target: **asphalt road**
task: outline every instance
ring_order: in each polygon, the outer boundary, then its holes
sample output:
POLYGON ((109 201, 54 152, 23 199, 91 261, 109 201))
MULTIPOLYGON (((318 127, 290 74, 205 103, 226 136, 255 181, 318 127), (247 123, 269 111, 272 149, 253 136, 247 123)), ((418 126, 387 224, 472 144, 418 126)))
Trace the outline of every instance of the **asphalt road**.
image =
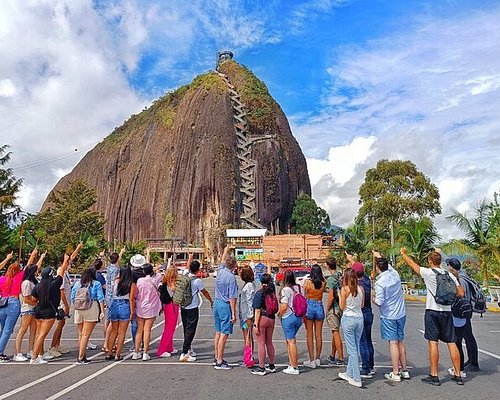
MULTIPOLYGON (((198 354, 198 361, 194 363, 179 363, 177 357, 166 359, 153 358, 147 362, 131 360, 131 353, 124 353, 125 359, 118 363, 105 361, 102 353, 97 350, 88 352, 93 361, 90 365, 76 366, 76 327, 71 323, 67 324, 63 336, 65 346, 72 350, 69 354, 41 366, 16 363, 0 364, 0 399, 93 399, 234 399, 348 399, 365 399, 381 398, 385 400, 422 398, 433 399, 473 399, 483 400, 500 398, 500 313, 488 313, 482 318, 474 317, 474 329, 480 350, 481 373, 470 373, 461 388, 450 381, 446 370, 450 365, 446 347, 441 345, 440 375, 442 382, 442 387, 429 386, 419 382, 428 372, 427 346, 422 334, 424 305, 420 303, 407 303, 406 339, 411 380, 398 383, 388 382, 382 377, 390 368, 387 344, 380 340, 377 309, 373 331, 375 354, 376 374, 373 379, 363 379, 363 388, 354 388, 336 376, 344 368, 323 366, 313 370, 302 367, 300 376, 289 376, 280 372, 287 364, 286 347, 279 322, 275 331, 278 372, 264 376, 253 376, 245 367, 238 365, 242 358, 243 346, 241 331, 237 326, 228 343, 225 357, 234 368, 228 371, 217 371, 212 368, 213 352, 213 320, 210 305, 206 302, 202 305, 200 322, 193 347, 198 354)), ((163 320, 160 316, 156 322, 152 337, 154 342, 150 354, 154 354, 163 329, 163 320)), ((301 362, 307 358, 303 326, 298 334, 299 358, 301 362)), ((322 361, 325 365, 331 344, 331 334, 325 329, 322 361)), ((102 325, 97 325, 91 341, 101 347, 103 338, 102 325)), ((178 326, 175 337, 176 348, 180 348, 182 343, 182 327, 178 326)), ((213 293, 214 279, 210 277, 204 281, 209 291, 213 293)), ((10 355, 14 352, 12 339, 6 353, 10 355)))

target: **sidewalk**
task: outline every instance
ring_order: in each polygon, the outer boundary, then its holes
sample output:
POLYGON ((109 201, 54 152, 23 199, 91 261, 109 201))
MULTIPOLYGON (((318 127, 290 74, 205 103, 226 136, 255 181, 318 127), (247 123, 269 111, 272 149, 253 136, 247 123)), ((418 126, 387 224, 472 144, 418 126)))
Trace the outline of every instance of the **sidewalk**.
MULTIPOLYGON (((405 300, 408 301, 421 302, 425 303, 426 299, 426 297, 425 296, 411 295, 405 295, 405 300)), ((491 312, 500 312, 500 308, 496 302, 495 303, 491 302, 487 302, 487 310, 491 312)))

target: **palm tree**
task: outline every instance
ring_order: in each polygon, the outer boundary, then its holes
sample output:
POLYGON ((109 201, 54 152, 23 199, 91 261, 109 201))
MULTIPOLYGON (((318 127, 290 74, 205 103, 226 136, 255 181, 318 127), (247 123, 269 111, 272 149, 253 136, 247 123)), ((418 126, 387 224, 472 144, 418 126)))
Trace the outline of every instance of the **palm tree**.
POLYGON ((483 277, 483 282, 484 286, 488 287, 488 267, 492 261, 500 262, 500 206, 498 202, 497 194, 495 194, 495 198, 493 202, 489 202, 483 198, 474 208, 472 217, 468 218, 466 214, 454 209, 447 219, 454 222, 465 234, 465 239, 461 241, 454 241, 447 247, 460 254, 467 254, 476 257, 479 261, 483 277))

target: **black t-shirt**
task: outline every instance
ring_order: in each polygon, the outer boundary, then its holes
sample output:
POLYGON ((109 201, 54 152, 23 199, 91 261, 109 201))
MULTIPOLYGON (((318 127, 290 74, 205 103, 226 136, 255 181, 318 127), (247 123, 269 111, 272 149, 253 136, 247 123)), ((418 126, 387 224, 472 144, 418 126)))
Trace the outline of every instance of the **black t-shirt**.
MULTIPOLYGON (((254 310, 258 309, 261 309, 261 314, 271 319, 275 319, 275 315, 274 314, 270 315, 267 315, 265 308, 265 304, 264 295, 263 289, 260 289, 255 293, 254 298, 252 304, 252 308, 253 306, 254 310)), ((275 290, 274 285, 271 284, 270 287, 271 287, 274 292, 275 290)))
POLYGON ((142 267, 135 267, 132 269, 132 273, 133 281, 136 285, 138 280, 139 279, 146 276, 142 267))
MULTIPOLYGON (((49 302, 45 304, 40 301, 35 308, 35 317, 39 319, 50 318, 56 318, 56 310, 58 309, 61 299, 60 289, 64 280, 61 276, 57 276, 50 282, 49 289, 49 302)), ((40 283, 33 288, 32 295, 35 299, 40 299, 40 283)))

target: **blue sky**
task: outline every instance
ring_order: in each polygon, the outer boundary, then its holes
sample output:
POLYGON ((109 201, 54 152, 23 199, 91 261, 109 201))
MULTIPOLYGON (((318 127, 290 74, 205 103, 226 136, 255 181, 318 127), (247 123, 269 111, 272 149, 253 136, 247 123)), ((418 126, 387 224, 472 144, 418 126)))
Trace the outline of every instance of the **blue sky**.
POLYGON ((500 136, 500 59, 500 1, 393 1, 357 0, 265 1, 235 0, 150 1, 132 0, 56 0, 21 2, 10 0, 0 3, 0 117, 1 142, 12 144, 14 172, 25 179, 20 202, 28 211, 36 211, 52 186, 91 148, 131 115, 141 110, 154 99, 214 67, 216 50, 228 48, 234 51, 236 60, 248 66, 264 81, 289 118, 293 132, 306 155, 315 200, 328 211, 333 222, 346 227, 353 220, 358 208, 357 192, 366 171, 382 158, 411 159, 440 189, 444 215, 435 220, 445 239, 460 233, 443 218, 454 207, 469 213, 477 200, 500 189, 498 173, 500 136))

